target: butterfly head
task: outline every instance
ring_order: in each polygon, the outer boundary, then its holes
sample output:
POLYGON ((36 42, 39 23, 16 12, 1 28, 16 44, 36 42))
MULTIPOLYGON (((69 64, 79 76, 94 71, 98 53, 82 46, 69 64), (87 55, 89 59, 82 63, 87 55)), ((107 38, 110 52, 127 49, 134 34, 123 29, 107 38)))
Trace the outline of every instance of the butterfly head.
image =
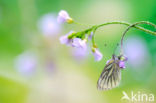
POLYGON ((123 55, 119 55, 121 56, 118 56, 118 60, 123 61, 127 61, 129 59, 125 56, 123 55))
POLYGON ((126 56, 122 55, 120 55, 119 57, 118 55, 118 60, 119 60, 118 64, 121 69, 122 69, 126 68, 125 63, 128 59, 126 56))

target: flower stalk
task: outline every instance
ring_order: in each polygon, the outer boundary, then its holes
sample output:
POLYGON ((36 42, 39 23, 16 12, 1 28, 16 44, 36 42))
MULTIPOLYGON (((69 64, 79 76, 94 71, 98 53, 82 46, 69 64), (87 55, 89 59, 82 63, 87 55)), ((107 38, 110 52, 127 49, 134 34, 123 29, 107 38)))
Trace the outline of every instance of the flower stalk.
MULTIPOLYGON (((156 25, 150 22, 147 21, 140 21, 140 22, 136 22, 137 23, 131 24, 130 26, 127 27, 127 29, 124 32, 121 39, 121 51, 120 52, 121 54, 123 54, 123 40, 126 34, 130 30, 130 28, 132 28, 132 27, 136 27, 136 25, 139 25, 139 24, 147 24, 153 26, 154 28, 156 28, 156 25)), ((152 32, 153 35, 155 35, 156 34, 156 32, 150 31, 150 32, 152 32)), ((145 29, 143 28, 143 31, 148 29, 145 29)), ((148 30, 149 31, 149 30, 148 30)), ((146 31, 145 31, 146 32, 146 31)))
POLYGON ((153 26, 155 29, 156 27, 156 25, 152 23, 147 21, 143 21, 137 22, 133 24, 126 22, 122 21, 118 21, 106 22, 102 24, 96 25, 92 25, 82 24, 77 22, 72 19, 66 11, 62 10, 61 10, 58 17, 58 21, 61 22, 65 22, 69 24, 75 24, 88 27, 88 29, 83 30, 83 31, 71 33, 68 35, 64 36, 60 39, 62 43, 65 42, 64 44, 76 43, 76 45, 80 44, 79 45, 81 46, 74 46, 75 47, 80 47, 85 45, 81 45, 87 43, 87 42, 90 38, 92 41, 92 51, 95 57, 98 57, 97 61, 100 61, 102 59, 102 55, 99 50, 95 42, 95 34, 96 30, 97 30, 101 27, 112 24, 118 24, 128 26, 126 30, 124 32, 122 36, 121 41, 120 55, 123 55, 123 41, 126 34, 130 29, 131 28, 135 28, 142 31, 152 35, 156 36, 156 32, 154 31, 149 30, 140 26, 137 25, 141 24, 145 24, 153 26), (85 42, 82 41, 86 40, 85 41, 85 42))

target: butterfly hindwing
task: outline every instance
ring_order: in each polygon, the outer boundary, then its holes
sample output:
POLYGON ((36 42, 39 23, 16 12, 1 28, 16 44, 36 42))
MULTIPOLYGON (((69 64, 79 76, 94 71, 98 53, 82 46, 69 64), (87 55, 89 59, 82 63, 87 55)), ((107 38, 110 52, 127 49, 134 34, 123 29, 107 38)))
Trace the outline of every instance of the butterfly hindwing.
POLYGON ((109 61, 104 68, 104 69, 101 74, 97 84, 97 88, 100 90, 108 90, 113 88, 119 85, 121 78, 121 72, 119 67, 115 60, 114 61, 113 59, 109 61))

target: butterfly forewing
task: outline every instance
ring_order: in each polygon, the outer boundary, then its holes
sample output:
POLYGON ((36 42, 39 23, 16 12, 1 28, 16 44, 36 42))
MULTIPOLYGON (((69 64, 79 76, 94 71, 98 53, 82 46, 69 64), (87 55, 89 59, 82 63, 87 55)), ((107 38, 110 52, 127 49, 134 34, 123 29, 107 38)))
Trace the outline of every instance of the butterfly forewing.
POLYGON ((121 78, 121 72, 116 60, 113 59, 109 61, 104 68, 104 70, 103 70, 97 83, 97 88, 100 90, 108 90, 113 88, 119 85, 121 78))

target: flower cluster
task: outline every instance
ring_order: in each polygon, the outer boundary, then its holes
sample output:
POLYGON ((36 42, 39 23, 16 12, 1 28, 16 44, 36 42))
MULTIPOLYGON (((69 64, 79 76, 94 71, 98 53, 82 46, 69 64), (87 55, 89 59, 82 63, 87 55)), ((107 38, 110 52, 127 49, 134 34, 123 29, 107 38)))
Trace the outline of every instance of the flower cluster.
MULTIPOLYGON (((78 33, 74 32, 75 31, 71 31, 65 35, 60 37, 60 40, 61 44, 66 44, 66 45, 81 49, 84 53, 85 52, 87 51, 87 43, 89 39, 88 40, 88 36, 85 36, 85 38, 77 36, 78 33)), ((96 46, 93 46, 92 48, 92 52, 95 58, 95 61, 100 61, 101 60, 103 56, 101 52, 100 52, 96 46)), ((91 35, 90 33, 89 36, 91 35)))
MULTIPOLYGON (((94 27, 92 28, 91 29, 79 32, 70 31, 70 32, 65 35, 60 37, 60 40, 61 44, 66 44, 66 45, 81 49, 84 52, 86 52, 88 47, 87 48, 87 44, 88 40, 92 40, 92 38, 94 34, 93 32, 94 28, 94 27)), ((65 22, 69 23, 73 23, 73 20, 66 11, 62 10, 59 13, 57 21, 62 23, 65 22)), ((92 52, 95 58, 95 61, 99 61, 101 60, 103 56, 101 52, 99 50, 95 44, 93 44, 92 48, 92 52)))

